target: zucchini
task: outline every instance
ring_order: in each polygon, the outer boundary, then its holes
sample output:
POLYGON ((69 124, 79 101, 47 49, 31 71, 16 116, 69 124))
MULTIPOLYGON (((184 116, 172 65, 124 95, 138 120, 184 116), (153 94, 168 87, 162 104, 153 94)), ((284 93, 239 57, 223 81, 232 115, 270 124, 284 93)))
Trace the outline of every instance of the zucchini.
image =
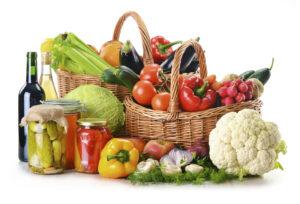
POLYGON ((272 58, 272 62, 270 67, 268 68, 258 69, 260 70, 254 71, 256 72, 252 74, 249 78, 249 79, 254 78, 258 79, 260 81, 265 85, 269 79, 271 75, 271 71, 274 63, 274 58, 272 58))
POLYGON ((249 70, 247 71, 246 71, 239 75, 242 80, 247 80, 251 75, 255 73, 255 71, 253 70, 249 70))

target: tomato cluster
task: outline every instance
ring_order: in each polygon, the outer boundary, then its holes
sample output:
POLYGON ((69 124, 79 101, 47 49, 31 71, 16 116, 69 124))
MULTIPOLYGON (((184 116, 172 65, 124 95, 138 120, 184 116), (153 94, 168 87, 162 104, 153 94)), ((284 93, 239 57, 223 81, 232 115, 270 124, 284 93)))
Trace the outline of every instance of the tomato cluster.
POLYGON ((158 93, 156 89, 156 86, 160 86, 163 82, 162 78, 160 76, 162 73, 161 67, 157 64, 150 64, 152 65, 148 65, 143 68, 140 74, 140 81, 137 82, 133 88, 132 93, 133 98, 140 104, 144 106, 151 106, 153 110, 158 110, 165 111, 168 109, 170 98, 170 94, 167 92, 162 92, 158 93))

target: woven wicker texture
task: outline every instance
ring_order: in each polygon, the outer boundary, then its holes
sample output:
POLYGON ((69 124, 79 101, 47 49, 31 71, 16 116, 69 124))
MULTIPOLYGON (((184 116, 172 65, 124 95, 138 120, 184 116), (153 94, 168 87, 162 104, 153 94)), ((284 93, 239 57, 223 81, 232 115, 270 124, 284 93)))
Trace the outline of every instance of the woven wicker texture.
MULTIPOLYGON (((130 95, 130 93, 127 88, 119 85, 108 84, 101 82, 100 78, 96 76, 82 75, 78 75, 66 72, 62 70, 58 70, 57 73, 59 92, 60 97, 64 97, 66 94, 79 86, 85 84, 94 84, 111 90, 114 94, 119 100, 123 101, 125 96, 130 95)), ((143 48, 143 60, 145 65, 152 64, 153 62, 151 51, 150 39, 148 31, 141 17, 134 11, 130 11, 123 14, 119 19, 115 27, 112 40, 119 40, 120 35, 122 27, 124 23, 128 17, 132 17, 135 21, 139 29, 140 35, 142 40, 143 48)))
POLYGON ((179 69, 182 56, 188 46, 193 46, 198 56, 200 64, 199 67, 199 73, 201 78, 207 77, 207 72, 204 52, 199 43, 193 40, 189 40, 181 45, 176 52, 173 64, 173 68, 171 74, 171 85, 170 90, 171 94, 171 98, 168 111, 155 111, 149 108, 144 107, 136 103, 131 96, 127 96, 124 101, 126 109, 126 132, 131 136, 137 136, 146 139, 160 139, 174 142, 187 148, 191 146, 199 139, 208 142, 208 138, 211 131, 220 117, 229 112, 235 111, 236 112, 246 108, 254 109, 260 111, 262 103, 259 99, 235 104, 229 106, 225 106, 214 108, 199 112, 182 112, 180 109, 178 99, 178 89, 179 69))

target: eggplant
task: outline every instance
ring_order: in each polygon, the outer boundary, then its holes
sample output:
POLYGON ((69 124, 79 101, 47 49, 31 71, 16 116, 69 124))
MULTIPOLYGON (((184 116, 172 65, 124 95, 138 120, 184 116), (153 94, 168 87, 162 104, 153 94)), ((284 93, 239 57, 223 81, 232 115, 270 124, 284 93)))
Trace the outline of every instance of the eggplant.
MULTIPOLYGON (((194 59, 195 57, 197 58, 195 51, 193 47, 194 46, 189 46, 185 51, 182 57, 180 65, 180 73, 187 73, 186 70, 187 68, 191 63, 194 59)), ((171 73, 172 67, 173 62, 176 50, 175 51, 171 53, 165 61, 160 65, 164 73, 169 74, 167 73, 171 73)), ((196 41, 199 41, 199 38, 197 38, 196 41)), ((192 65, 195 66, 195 64, 192 65)))
POLYGON ((130 41, 128 39, 122 47, 120 51, 120 65, 126 66, 127 67, 134 71, 136 74, 140 74, 140 73, 144 66, 143 61, 139 54, 138 54, 136 50, 130 41))
POLYGON ((186 67, 185 72, 186 73, 194 73, 198 70, 199 66, 199 61, 197 57, 194 57, 190 64, 186 67))

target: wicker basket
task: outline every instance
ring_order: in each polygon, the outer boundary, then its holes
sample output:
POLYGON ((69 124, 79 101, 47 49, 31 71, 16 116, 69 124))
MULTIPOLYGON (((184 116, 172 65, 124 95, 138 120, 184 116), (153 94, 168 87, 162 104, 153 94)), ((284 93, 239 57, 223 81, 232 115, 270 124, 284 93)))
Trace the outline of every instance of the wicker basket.
POLYGON ((193 145, 193 143, 199 139, 208 142, 208 138, 211 131, 220 117, 229 112, 236 111, 246 108, 260 110, 262 103, 259 99, 254 100, 231 105, 214 108, 199 112, 182 112, 179 107, 178 98, 178 89, 179 69, 182 56, 188 46, 193 46, 199 58, 200 66, 199 73, 202 79, 207 76, 207 71, 204 53, 200 45, 195 40, 189 40, 181 45, 176 53, 171 74, 171 98, 168 111, 155 111, 137 104, 132 98, 131 96, 127 96, 124 101, 126 109, 126 131, 131 136, 137 136, 146 139, 160 139, 174 142, 188 148, 193 145))
MULTIPOLYGON (((57 73, 59 92, 60 97, 64 97, 67 93, 74 89, 83 84, 93 84, 101 86, 106 88, 112 91, 117 98, 123 101, 124 97, 131 94, 130 93, 127 88, 119 85, 108 84, 101 82, 100 78, 96 76, 82 75, 73 74, 62 70, 58 70, 57 73)), ((123 14, 119 19, 115 27, 112 40, 119 40, 119 38, 123 24, 128 17, 132 17, 134 19, 138 26, 142 41, 143 47, 143 60, 145 65, 154 63, 153 62, 151 51, 150 38, 146 27, 141 17, 134 11, 130 11, 123 14)))

